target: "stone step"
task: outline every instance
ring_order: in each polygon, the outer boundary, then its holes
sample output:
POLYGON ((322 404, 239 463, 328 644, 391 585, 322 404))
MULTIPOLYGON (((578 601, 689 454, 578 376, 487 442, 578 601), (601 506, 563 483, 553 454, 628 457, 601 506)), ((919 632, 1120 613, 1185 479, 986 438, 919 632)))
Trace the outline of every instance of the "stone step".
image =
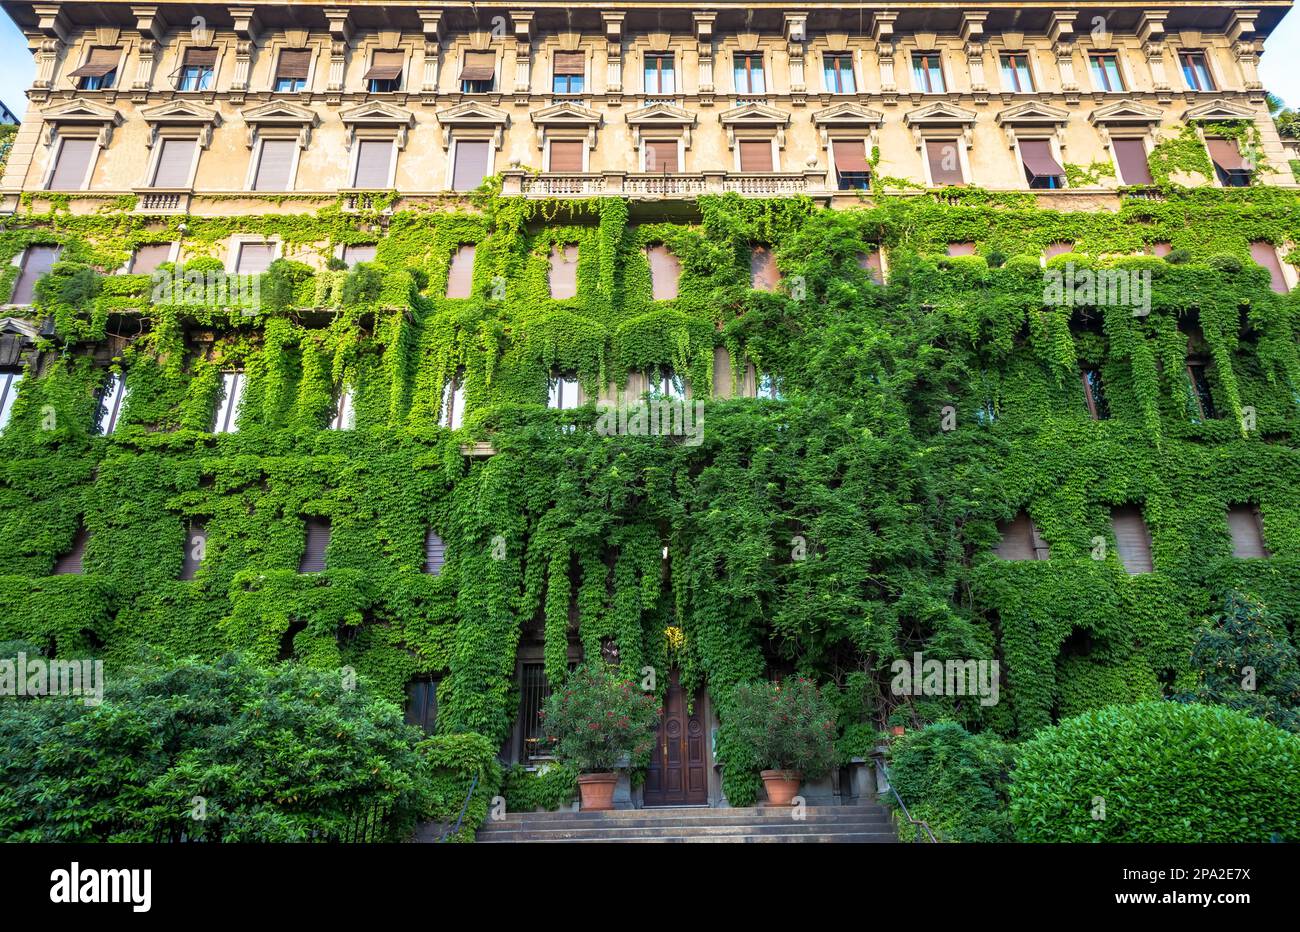
POLYGON ((892 825, 892 820, 885 814, 865 814, 838 818, 811 816, 801 820, 787 816, 783 818, 769 818, 742 816, 729 819, 688 817, 670 820, 658 818, 634 818, 614 820, 534 820, 525 816, 485 822, 479 830, 492 831, 528 829, 542 831, 559 828, 598 831, 615 831, 625 828, 639 827, 660 828, 671 826, 749 826, 816 825, 830 826, 841 825, 892 825))
POLYGON ((483 844, 502 843, 854 843, 897 843, 897 836, 892 832, 845 832, 841 833, 815 832, 801 833, 796 832, 779 834, 689 835, 662 833, 647 837, 631 837, 615 835, 597 837, 589 836, 574 838, 528 838, 508 839, 492 836, 484 837, 478 842, 483 844))
POLYGON ((547 837, 566 838, 591 837, 646 837, 662 834, 697 835, 762 834, 868 832, 893 833, 893 827, 885 822, 863 820, 854 822, 805 824, 794 821, 770 824, 692 824, 688 823, 615 825, 596 827, 573 825, 551 825, 544 828, 533 825, 502 827, 499 823, 489 828, 481 828, 478 837, 485 840, 489 838, 547 837))
MULTIPOLYGON (((600 812, 564 810, 545 812, 507 813, 506 821, 525 819, 536 822, 554 821, 613 822, 621 824, 624 820, 652 819, 663 822, 671 822, 686 819, 729 821, 740 819, 757 819, 769 821, 790 820, 791 807, 764 807, 711 808, 707 807, 660 807, 637 809, 623 809, 600 812)), ((833 806, 805 807, 803 811, 808 820, 827 818, 831 819, 854 818, 866 816, 890 819, 889 811, 882 807, 872 805, 868 806, 833 806)))

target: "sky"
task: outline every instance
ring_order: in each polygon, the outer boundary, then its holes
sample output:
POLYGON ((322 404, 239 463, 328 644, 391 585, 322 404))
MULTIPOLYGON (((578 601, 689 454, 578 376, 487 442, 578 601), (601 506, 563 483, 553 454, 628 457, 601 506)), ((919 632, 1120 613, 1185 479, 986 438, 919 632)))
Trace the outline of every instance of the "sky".
MULTIPOLYGON (((1300 47, 1300 11, 1293 7, 1266 43, 1261 63, 1262 80, 1266 88, 1283 99, 1293 108, 1300 108, 1300 64, 1296 60, 1296 49, 1300 47)), ((34 73, 34 63, 23 36, 7 16, 0 14, 0 62, 6 63, 0 69, 0 99, 21 119, 26 109, 25 89, 29 87, 34 73)))

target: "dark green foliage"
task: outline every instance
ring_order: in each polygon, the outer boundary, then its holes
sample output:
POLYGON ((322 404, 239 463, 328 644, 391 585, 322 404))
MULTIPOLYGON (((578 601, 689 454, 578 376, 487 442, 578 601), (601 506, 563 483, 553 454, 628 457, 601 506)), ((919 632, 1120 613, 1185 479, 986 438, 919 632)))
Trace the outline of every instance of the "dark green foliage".
POLYGON ((456 842, 472 842, 476 830, 488 816, 492 801, 501 789, 502 769, 496 758, 496 746, 486 737, 472 733, 436 735, 423 742, 419 749, 430 767, 429 814, 434 821, 443 825, 451 833, 460 819, 460 828, 447 839, 456 842))
POLYGON ((827 701, 812 682, 801 677, 792 677, 780 682, 743 683, 738 685, 730 709, 728 728, 748 752, 747 766, 760 770, 791 770, 801 772, 806 779, 817 779, 829 771, 835 760, 834 737, 834 715, 827 701))
POLYGON ((654 740, 654 733, 660 710, 652 695, 641 691, 636 684, 620 678, 598 659, 579 666, 547 699, 542 718, 547 737, 554 741, 553 752, 557 759, 580 773, 609 772, 626 759, 640 765, 647 759, 654 740))
MULTIPOLYGON (((925 821, 940 841, 965 842, 997 842, 1014 840, 1008 808, 1012 748, 992 734, 972 735, 955 722, 939 722, 895 740, 888 769, 893 786, 915 819, 925 821)), ((899 833, 906 840, 914 837, 914 828, 899 815, 899 833)), ((892 804, 893 796, 885 799, 892 804)))
POLYGON ((508 811, 513 812, 553 811, 570 805, 577 797, 577 771, 563 765, 553 765, 537 770, 530 770, 518 764, 508 769, 505 774, 503 793, 508 811))
POLYGON ((278 312, 305 304, 302 286, 311 280, 314 273, 311 267, 302 263, 281 258, 273 261, 261 277, 261 303, 264 310, 278 312))
POLYGON ((355 306, 374 303, 383 291, 384 275, 380 269, 370 263, 359 263, 349 273, 343 283, 342 290, 342 301, 345 306, 355 306))
POLYGON ((38 305, 47 307, 59 304, 68 305, 79 309, 88 307, 91 301, 99 295, 102 289, 103 277, 98 270, 83 263, 68 261, 55 262, 50 272, 36 283, 33 295, 38 305))

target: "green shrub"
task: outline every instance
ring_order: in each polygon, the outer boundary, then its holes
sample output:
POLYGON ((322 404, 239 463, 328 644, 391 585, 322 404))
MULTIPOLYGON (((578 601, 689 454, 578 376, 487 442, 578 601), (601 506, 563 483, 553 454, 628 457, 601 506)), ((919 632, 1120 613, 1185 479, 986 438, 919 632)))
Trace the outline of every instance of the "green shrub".
POLYGON ((634 683, 618 678, 604 662, 596 661, 582 666, 571 673, 566 683, 548 697, 544 710, 543 721, 546 732, 555 741, 554 752, 557 759, 583 773, 612 771, 626 756, 634 763, 646 759, 652 746, 659 713, 654 697, 638 689, 634 683))
POLYGON ((505 773, 503 794, 510 812, 531 812, 539 809, 553 811, 572 804, 577 794, 577 771, 564 765, 554 765, 536 770, 531 770, 521 765, 514 765, 505 773))
MULTIPOLYGON (((1008 810, 1008 775, 1011 765, 1011 747, 992 734, 972 735, 955 722, 939 722, 897 740, 893 746, 889 770, 892 784, 914 818, 927 822, 939 840, 959 842, 993 842, 1014 840, 1008 810)), ((914 835, 914 828, 900 818, 899 836, 910 840, 914 835)))
POLYGON ((315 270, 303 263, 281 258, 274 260, 262 275, 261 284, 261 301, 263 308, 272 311, 281 311, 300 305, 300 285, 312 279, 315 270))
POLYGON ((807 778, 815 779, 827 773, 834 764, 834 713, 814 683, 801 677, 787 679, 781 683, 743 683, 737 686, 731 716, 732 726, 738 739, 751 753, 750 765, 757 769, 792 770, 801 772, 807 778))
POLYGON ((345 307, 374 304, 379 298, 384 286, 384 274, 378 267, 367 263, 358 263, 349 273, 343 283, 341 295, 345 307))
POLYGON ((1239 256, 1228 253, 1221 253, 1210 256, 1206 261, 1207 265, 1221 272, 1228 274, 1236 274, 1242 271, 1243 263, 1239 256))
POLYGON ((44 306, 59 304, 69 306, 79 310, 83 308, 97 297, 102 289, 103 276, 95 269, 83 263, 61 261, 54 264, 49 273, 38 280, 34 288, 34 296, 37 304, 44 306))
POLYGON ((1255 842, 1275 839, 1300 840, 1300 738, 1234 709, 1159 701, 1094 710, 1041 731, 1017 751, 1011 782, 1011 815, 1018 840, 1040 842, 1255 842))
POLYGON ((486 818, 493 798, 501 790, 502 772, 497 757, 497 749, 487 737, 475 733, 458 733, 432 736, 418 746, 430 766, 430 801, 427 812, 434 821, 445 824, 449 832, 464 812, 460 828, 449 840, 459 842, 472 841, 475 832, 486 818))

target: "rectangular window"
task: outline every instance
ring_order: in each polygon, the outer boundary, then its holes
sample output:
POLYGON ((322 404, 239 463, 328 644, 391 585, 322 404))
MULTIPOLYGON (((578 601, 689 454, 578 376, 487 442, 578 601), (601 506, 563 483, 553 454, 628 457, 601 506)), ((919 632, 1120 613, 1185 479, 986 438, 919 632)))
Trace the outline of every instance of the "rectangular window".
POLYGON ((581 394, 578 380, 571 375, 554 375, 548 379, 548 408, 559 410, 572 410, 578 408, 581 403, 581 394))
POLYGON ((1195 91, 1212 91, 1216 88, 1209 71, 1206 56, 1203 51, 1184 51, 1179 53, 1179 61, 1188 89, 1195 91))
POLYGON ((1027 53, 1002 53, 1000 59, 1003 88, 1004 92, 1019 93, 1033 93, 1035 88, 1029 66, 1027 53))
POLYGON ((874 248, 869 251, 857 253, 857 263, 860 268, 868 272, 874 284, 883 284, 883 268, 880 248, 874 248))
POLYGON ((436 731, 437 713, 437 691, 439 680, 435 678, 417 678, 407 683, 404 719, 406 724, 421 728, 425 734, 433 735, 436 731))
POLYGON ((218 53, 218 49, 187 48, 178 75, 176 91, 205 91, 211 89, 213 82, 218 53))
POLYGON ((244 373, 240 371, 230 371, 221 373, 221 388, 214 418, 212 433, 232 433, 238 431, 238 415, 244 388, 244 373))
POLYGON ((648 395, 653 399, 676 401, 686 401, 685 384, 681 376, 669 367, 665 367, 647 374, 648 395))
POLYGON ((765 139, 761 140, 739 140, 737 144, 739 153, 739 164, 741 172, 774 172, 773 161, 772 141, 765 139))
POLYGON ((1153 569, 1152 550, 1150 537, 1140 509, 1136 506, 1127 505, 1113 508, 1111 514, 1111 521, 1119 558, 1127 573, 1132 574, 1150 573, 1153 569))
POLYGON ((342 256, 343 260, 350 269, 360 263, 371 263, 375 261, 377 253, 377 244, 349 244, 344 246, 342 256))
POLYGON ((376 50, 373 54, 369 70, 362 76, 367 83, 369 93, 391 93, 401 90, 402 74, 405 64, 405 53, 401 50, 376 50))
POLYGON ((549 171, 576 173, 583 171, 585 142, 578 140, 557 140, 549 142, 549 171))
POLYGON ((17 396, 19 386, 23 379, 22 371, 10 370, 0 371, 0 435, 4 432, 11 418, 13 406, 17 396))
POLYGON ((1074 243, 1066 241, 1057 241, 1049 244, 1044 250, 1044 261, 1049 260, 1057 256, 1072 252, 1074 249, 1074 243))
POLYGON ((84 64, 70 73, 69 77, 78 79, 77 87, 81 90, 92 91, 109 89, 114 87, 118 65, 121 59, 121 49, 117 48, 96 47, 90 50, 90 54, 84 64))
POLYGON ((1118 55, 1111 53, 1105 54, 1094 54, 1089 56, 1089 63, 1094 85, 1096 89, 1106 92, 1123 92, 1125 87, 1118 61, 1118 55))
POLYGON ((453 175, 453 191, 471 191, 478 187, 487 175, 490 141, 468 140, 456 141, 453 175))
POLYGON ((973 242, 951 242, 947 244, 946 253, 949 257, 962 256, 969 256, 976 255, 976 244, 973 242))
POLYGON ((1014 561, 1047 560, 1050 555, 1049 548, 1040 535, 1037 527, 1025 511, 1020 511, 1010 522, 999 522, 1000 541, 994 552, 1000 559, 1014 561))
POLYGON ((554 244, 551 251, 548 278, 551 298, 561 300, 575 297, 577 293, 576 275, 578 259, 578 246, 574 244, 554 244))
POLYGON ((549 746, 541 718, 541 713, 551 692, 550 683, 546 676, 544 664, 540 663, 521 663, 520 706, 519 718, 522 743, 520 759, 526 765, 537 759, 550 757, 549 746))
POLYGON ((311 573, 320 572, 325 569, 325 559, 331 532, 330 522, 328 518, 320 517, 308 517, 304 519, 305 525, 305 547, 298 566, 298 573, 311 573))
POLYGON ((1196 360, 1189 360, 1186 370, 1193 408, 1193 420, 1208 419, 1213 419, 1217 416, 1207 372, 1207 366, 1204 361, 1196 360))
POLYGON ((129 394, 129 390, 122 373, 110 373, 105 384, 98 393, 98 407, 96 415, 96 433, 102 437, 114 433, 124 404, 129 394))
POLYGON ((194 157, 198 147, 197 139, 168 138, 161 141, 150 186, 157 188, 187 188, 191 186, 194 163, 194 157))
POLYGON ((463 370, 459 370, 444 384, 440 414, 440 425, 455 431, 462 426, 465 405, 464 394, 464 375, 463 370))
POLYGON ((846 53, 823 53, 823 71, 824 87, 827 92, 838 94, 851 94, 856 92, 856 87, 852 54, 846 53))
POLYGON ((1242 155, 1236 139, 1222 138, 1206 138, 1206 145, 1220 184, 1226 187, 1248 187, 1251 180, 1251 168, 1242 155))
POLYGON ((652 297, 654 301, 673 300, 678 297, 678 288, 681 271, 680 261, 665 245, 660 244, 647 247, 646 253, 650 269, 652 289, 652 297))
POLYGON ((329 429, 334 430, 351 430, 355 428, 355 412, 353 402, 353 390, 349 387, 345 387, 339 392, 335 408, 335 412, 330 422, 329 429))
POLYGON ((733 74, 736 94, 765 94, 765 79, 763 67, 763 53, 736 53, 733 57, 733 74))
POLYGON ((674 56, 670 53, 647 53, 644 59, 644 86, 645 94, 653 96, 675 94, 674 56))
POLYGON ((352 187, 362 189, 383 189, 391 186, 391 173, 394 142, 390 140, 367 140, 359 140, 352 187))
POLYGON ((291 176, 298 143, 296 139, 263 139, 260 144, 260 152, 252 190, 286 191, 290 189, 291 176))
POLYGON ((473 270, 476 252, 476 246, 472 244, 463 244, 457 248, 451 259, 445 297, 457 299, 471 297, 472 291, 473 270))
POLYGON ((81 190, 86 187, 91 164, 98 147, 97 139, 90 138, 63 138, 60 142, 53 172, 48 185, 48 190, 61 191, 81 190))
POLYGON ((581 94, 584 89, 585 56, 582 52, 558 52, 554 53, 553 93, 569 95, 581 94))
POLYGON ((1252 504, 1235 504, 1228 507, 1227 522, 1232 541, 1234 557, 1240 559, 1260 559, 1267 558, 1271 555, 1264 543, 1262 532, 1262 517, 1257 506, 1252 504))
POLYGON ((130 274, 148 275, 153 273, 164 263, 170 261, 171 243, 157 243, 155 244, 143 244, 135 248, 130 264, 130 274))
POLYGON ((278 93, 295 93, 305 90, 310 67, 311 59, 311 49, 284 49, 279 53, 273 86, 274 91, 278 93))
POLYGON ((1277 251, 1273 244, 1265 240, 1251 241, 1251 255, 1254 262, 1268 270, 1270 274, 1270 285, 1273 291, 1280 294, 1285 294, 1289 291, 1278 256, 1277 251))
POLYGON ((678 140, 645 141, 645 163, 644 170, 648 172, 655 172, 674 173, 680 171, 678 160, 678 140))
POLYGON ((946 89, 941 64, 940 54, 935 51, 925 53, 914 53, 912 58, 914 90, 923 93, 944 93, 946 89))
POLYGON ((870 166, 867 160, 866 141, 858 139, 851 140, 837 139, 832 141, 832 152, 835 163, 837 186, 838 190, 865 190, 869 188, 870 176, 870 166))
POLYGON ((1086 406, 1091 419, 1098 420, 1109 418, 1109 410, 1103 388, 1100 370, 1095 367, 1086 367, 1081 370, 1080 377, 1086 406))
POLYGON ((445 543, 433 528, 429 528, 426 532, 424 546, 424 559, 423 572, 432 575, 439 575, 445 563, 445 543))
POLYGON ((1140 138, 1114 138, 1112 143, 1122 182, 1129 185, 1148 185, 1154 182, 1149 168, 1148 157, 1144 140, 1140 138))
POLYGON ((235 274, 248 275, 259 274, 266 271, 275 258, 276 244, 272 243, 262 243, 246 242, 238 245, 235 269, 235 274))
POLYGON ((185 538, 183 558, 180 580, 187 581, 194 579, 206 556, 206 547, 207 535, 205 525, 200 521, 191 521, 185 533, 185 538))
POLYGON ((1052 152, 1050 141, 1046 139, 1020 139, 1019 144, 1021 157, 1027 181, 1031 189, 1054 189, 1064 187, 1065 173, 1052 152))
POLYGON ((52 571, 53 575, 80 575, 83 571, 84 552, 90 538, 90 534, 83 525, 79 525, 69 549, 58 557, 52 571))
POLYGON ((929 139, 924 142, 932 186, 964 185, 965 181, 962 167, 958 140, 954 139, 941 140, 929 139))
POLYGON ((494 52, 467 51, 463 53, 462 70, 459 79, 462 93, 489 93, 494 90, 495 80, 496 57, 494 52))
POLYGON ((751 288, 775 293, 779 285, 780 277, 775 257, 771 249, 766 246, 759 245, 752 248, 750 261, 751 281, 751 288))
POLYGON ((52 245, 32 245, 25 249, 21 267, 10 300, 12 304, 28 305, 33 302, 35 284, 50 271, 60 255, 61 247, 52 245))

